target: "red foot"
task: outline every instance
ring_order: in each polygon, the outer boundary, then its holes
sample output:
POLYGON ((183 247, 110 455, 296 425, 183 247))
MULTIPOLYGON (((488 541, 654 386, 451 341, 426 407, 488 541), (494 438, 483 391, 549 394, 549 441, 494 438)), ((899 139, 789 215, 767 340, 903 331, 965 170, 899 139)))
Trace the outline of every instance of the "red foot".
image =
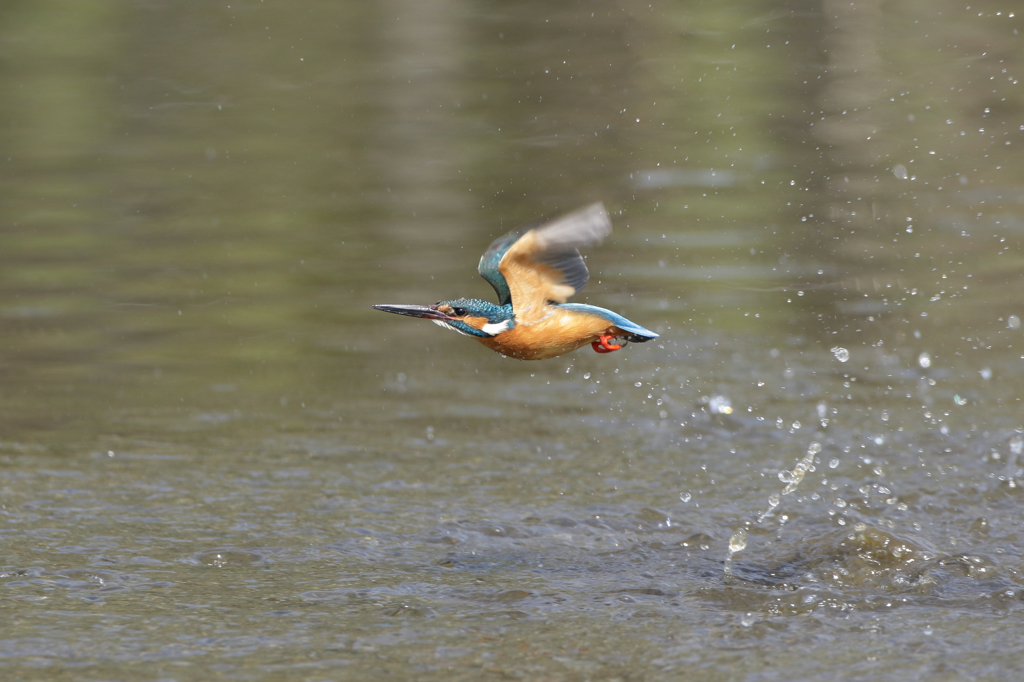
POLYGON ((598 353, 609 353, 620 349, 624 346, 622 344, 610 343, 616 338, 612 335, 605 334, 599 336, 599 340, 592 342, 593 349, 598 353))

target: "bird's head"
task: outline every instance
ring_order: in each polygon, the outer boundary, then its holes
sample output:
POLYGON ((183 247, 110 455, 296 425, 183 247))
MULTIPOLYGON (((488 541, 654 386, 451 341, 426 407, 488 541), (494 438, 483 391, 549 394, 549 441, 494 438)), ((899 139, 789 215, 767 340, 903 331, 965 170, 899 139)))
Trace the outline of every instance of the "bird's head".
POLYGON ((511 305, 500 306, 482 300, 461 298, 455 300, 441 301, 434 305, 427 306, 417 305, 373 305, 375 309, 397 314, 433 320, 439 326, 445 327, 466 335, 484 338, 493 337, 514 327, 514 317, 511 305))

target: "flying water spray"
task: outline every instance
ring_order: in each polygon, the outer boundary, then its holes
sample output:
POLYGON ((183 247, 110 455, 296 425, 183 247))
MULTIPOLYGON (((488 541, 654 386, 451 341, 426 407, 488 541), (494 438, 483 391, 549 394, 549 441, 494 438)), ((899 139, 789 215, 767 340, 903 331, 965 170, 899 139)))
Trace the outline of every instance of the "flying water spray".
MULTIPOLYGON (((813 440, 809 445, 805 456, 796 464, 792 470, 784 470, 779 473, 779 479, 786 484, 779 493, 770 495, 768 499, 768 508, 757 516, 756 523, 760 523, 776 509, 781 503, 782 497, 795 492, 807 473, 813 470, 814 459, 821 451, 821 444, 813 440)), ((732 559, 735 554, 746 548, 747 540, 747 530, 740 528, 734 532, 729 541, 728 551, 724 564, 724 572, 726 576, 732 576, 732 559)))

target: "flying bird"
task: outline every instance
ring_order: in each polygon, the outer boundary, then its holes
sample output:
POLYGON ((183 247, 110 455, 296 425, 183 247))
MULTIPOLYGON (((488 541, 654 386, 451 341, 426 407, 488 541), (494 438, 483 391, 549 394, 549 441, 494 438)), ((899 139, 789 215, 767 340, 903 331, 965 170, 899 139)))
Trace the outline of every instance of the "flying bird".
POLYGON ((441 326, 471 337, 502 355, 525 360, 548 359, 573 351, 589 343, 597 353, 608 353, 622 348, 625 344, 616 341, 647 342, 659 335, 610 310, 586 304, 567 302, 569 298, 580 291, 589 279, 589 273, 578 249, 598 242, 611 233, 611 221, 602 203, 596 203, 535 227, 511 232, 495 240, 483 254, 478 267, 479 274, 492 285, 498 297, 498 304, 476 299, 463 298, 441 301, 434 305, 373 305, 375 309, 397 314, 428 319, 441 326))

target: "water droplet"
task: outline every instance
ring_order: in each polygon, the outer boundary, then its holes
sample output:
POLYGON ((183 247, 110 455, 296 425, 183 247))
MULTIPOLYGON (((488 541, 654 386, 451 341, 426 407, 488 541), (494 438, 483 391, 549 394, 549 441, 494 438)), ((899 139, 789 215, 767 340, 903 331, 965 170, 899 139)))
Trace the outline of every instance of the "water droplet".
POLYGON ((712 414, 732 414, 733 410, 730 399, 726 396, 717 394, 713 394, 709 400, 709 409, 712 414))
POLYGON ((992 376, 992 371, 990 367, 985 367, 978 371, 979 373, 984 380, 989 380, 992 376))
POLYGON ((1010 441, 1009 445, 1011 453, 1017 455, 1024 453, 1024 439, 1019 435, 1015 435, 1010 441))
POLYGON ((749 627, 753 625, 756 621, 753 613, 747 611, 741 618, 740 622, 743 627, 749 627))
POLYGON ((918 363, 922 368, 926 368, 930 367, 932 360, 930 354, 926 352, 922 352, 918 358, 918 363))
POLYGON ((834 469, 838 467, 840 463, 840 459, 834 457, 829 460, 829 461, 828 465, 830 469, 834 469))
POLYGON ((745 530, 740 529, 731 536, 729 543, 729 552, 734 553, 739 552, 745 549, 747 541, 747 534, 745 530))
POLYGON ((1021 325, 1021 319, 1016 315, 1009 315, 1007 322, 1007 327, 1011 329, 1019 329, 1021 325))
POLYGON ((962 406, 966 404, 967 400, 959 395, 957 394, 958 395, 954 395, 954 401, 958 406, 962 406))
POLYGON ((587 380, 590 378, 591 374, 588 372, 586 373, 584 373, 583 377, 586 381, 587 380))
POLYGON ((687 503, 691 500, 691 493, 687 492, 682 492, 684 493, 680 493, 680 499, 682 502, 687 503))
POLYGON ((636 387, 642 387, 642 382, 638 381, 633 385, 636 387))
POLYGON ((929 636, 933 634, 933 629, 930 625, 926 625, 923 631, 923 635, 929 636))
POLYGON ((846 362, 850 359, 850 354, 848 350, 842 347, 836 346, 831 349, 831 351, 838 361, 842 362, 846 362))

